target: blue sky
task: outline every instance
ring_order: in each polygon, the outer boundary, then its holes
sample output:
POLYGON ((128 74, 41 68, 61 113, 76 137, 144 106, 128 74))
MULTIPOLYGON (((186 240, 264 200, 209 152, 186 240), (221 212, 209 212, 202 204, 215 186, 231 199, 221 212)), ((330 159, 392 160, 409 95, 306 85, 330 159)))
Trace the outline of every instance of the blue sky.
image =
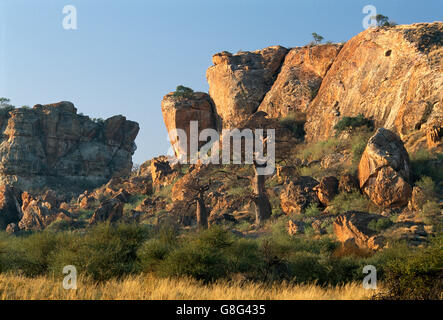
POLYGON ((334 42, 346 41, 363 30, 362 21, 365 15, 361 12, 365 5, 374 5, 379 13, 386 15, 399 24, 438 21, 443 21, 443 0, 403 1, 398 0, 366 1, 355 0, 335 1, 305 0, 299 1, 267 0, 217 0, 164 0, 160 1, 132 0, 0 0, 0 96, 9 97, 16 106, 52 103, 63 100, 72 101, 81 112, 92 117, 106 118, 116 114, 121 114, 140 123, 141 130, 136 141, 138 149, 134 157, 134 163, 140 163, 154 156, 167 153, 169 146, 160 108, 161 98, 180 84, 191 87, 196 91, 209 91, 205 76, 213 54, 222 51, 254 50, 277 44, 288 47, 301 46, 311 41, 311 33, 315 32, 334 42), (73 5, 77 8, 78 30, 64 30, 62 24, 65 15, 61 12, 66 5, 73 5))

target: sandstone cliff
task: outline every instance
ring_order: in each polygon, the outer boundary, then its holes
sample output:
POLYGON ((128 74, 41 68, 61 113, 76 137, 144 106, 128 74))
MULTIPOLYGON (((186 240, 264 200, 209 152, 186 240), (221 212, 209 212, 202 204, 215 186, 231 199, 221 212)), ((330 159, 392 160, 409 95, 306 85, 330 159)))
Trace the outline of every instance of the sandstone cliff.
POLYGON ((215 104, 216 110, 222 121, 222 127, 227 128, 235 127, 238 123, 246 119, 257 110, 266 93, 271 87, 277 76, 283 60, 288 50, 280 46, 275 46, 252 52, 240 52, 234 55, 230 53, 226 52, 219 53, 213 56, 213 61, 214 65, 207 70, 207 78, 209 85, 209 93, 215 104))
POLYGON ((176 155, 185 154, 183 153, 190 154, 189 145, 190 141, 190 125, 191 121, 198 121, 198 132, 199 132, 205 129, 216 129, 216 121, 214 109, 212 101, 208 94, 199 92, 194 92, 185 97, 178 97, 174 96, 174 93, 170 93, 164 97, 161 104, 163 117, 166 127, 170 135, 170 140, 176 155), (176 129, 184 130, 187 136, 186 144, 176 141, 177 135, 172 132, 176 129))
POLYGON ((308 108, 308 120, 305 127, 308 140, 313 141, 325 139, 334 134, 333 126, 344 116, 355 116, 361 112, 365 117, 374 119, 377 127, 383 127, 396 131, 404 141, 411 140, 408 145, 424 147, 426 142, 425 137, 427 128, 435 125, 441 128, 443 119, 443 24, 442 22, 398 26, 389 28, 371 28, 354 37, 345 44, 324 78, 317 96, 308 108))
POLYGON ((132 166, 132 156, 136 148, 134 141, 140 128, 136 122, 128 121, 124 116, 115 116, 103 121, 92 121, 89 117, 77 114, 77 110, 71 102, 61 102, 56 104, 46 105, 36 105, 32 109, 20 108, 0 116, 0 130, 2 134, 0 142, 0 183, 12 185, 23 191, 34 191, 38 192, 45 188, 63 189, 69 188, 73 190, 77 186, 81 189, 101 185, 112 177, 126 175, 130 173, 132 166))
MULTIPOLYGON (((236 127, 258 111, 265 111, 269 117, 280 119, 294 112, 306 113, 307 121, 305 127, 307 141, 325 140, 335 134, 333 127, 343 117, 361 114, 374 120, 376 127, 383 127, 395 131, 405 143, 408 150, 416 150, 423 147, 442 148, 443 96, 443 58, 443 23, 436 22, 390 27, 371 28, 359 34, 344 44, 330 44, 287 49, 280 46, 275 46, 251 52, 240 52, 236 54, 221 52, 213 56, 213 66, 209 67, 206 74, 209 85, 209 95, 214 105, 213 117, 218 120, 218 129, 236 127)), ((169 131, 174 125, 170 120, 177 111, 165 111, 164 116, 169 131)), ((210 117, 206 107, 205 118, 210 117)), ((192 112, 191 118, 200 118, 192 112)), ((180 115, 184 120, 189 116, 180 115)))

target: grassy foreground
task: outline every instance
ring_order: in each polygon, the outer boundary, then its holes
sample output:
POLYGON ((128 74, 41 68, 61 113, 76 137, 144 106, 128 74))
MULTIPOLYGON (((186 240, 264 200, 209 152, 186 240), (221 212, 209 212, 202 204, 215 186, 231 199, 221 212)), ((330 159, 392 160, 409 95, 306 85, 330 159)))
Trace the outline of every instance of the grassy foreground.
POLYGON ((270 287, 266 287, 252 283, 240 283, 220 281, 209 285, 205 285, 193 279, 158 278, 151 275, 144 275, 130 276, 122 280, 110 280, 98 284, 89 280, 79 279, 76 290, 67 290, 63 289, 61 281, 46 277, 30 278, 4 274, 0 274, 0 300, 7 300, 135 300, 236 300, 247 300, 252 299, 263 300, 354 300, 369 299, 378 290, 367 290, 363 288, 361 283, 354 282, 345 285, 325 288, 314 284, 310 285, 291 285, 283 283, 270 287))

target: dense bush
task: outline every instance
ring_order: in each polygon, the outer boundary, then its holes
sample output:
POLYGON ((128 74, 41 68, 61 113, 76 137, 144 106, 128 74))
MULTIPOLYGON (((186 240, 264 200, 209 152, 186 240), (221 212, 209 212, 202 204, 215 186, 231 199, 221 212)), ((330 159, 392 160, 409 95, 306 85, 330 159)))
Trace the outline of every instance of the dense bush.
MULTIPOLYGON (((374 254, 367 251, 364 255, 343 252, 339 255, 335 254, 341 246, 328 235, 315 238, 304 235, 290 237, 285 230, 287 218, 283 217, 272 223, 270 235, 258 238, 240 238, 224 228, 215 226, 205 231, 190 231, 179 233, 174 224, 161 225, 155 229, 147 226, 127 225, 100 225, 82 232, 56 232, 47 231, 21 236, 10 236, 0 232, 0 271, 11 272, 27 276, 50 275, 62 277, 62 268, 67 265, 74 265, 81 276, 87 276, 96 281, 102 281, 135 273, 145 272, 167 277, 190 277, 208 282, 224 279, 243 279, 261 282, 286 281, 297 283, 317 282, 322 285, 335 285, 351 281, 359 281, 365 276, 362 272, 364 265, 374 265, 377 269, 378 280, 383 280, 386 273, 392 279, 403 274, 407 277, 416 276, 420 277, 420 270, 426 270, 423 282, 416 283, 421 288, 428 284, 431 278, 439 279, 435 272, 441 269, 441 260, 443 256, 441 242, 434 242, 431 247, 425 250, 427 254, 418 256, 403 244, 392 244, 389 248, 374 254), (398 261, 403 261, 401 267, 395 267, 398 261), (404 261, 412 256, 411 262, 404 261)), ((424 295, 424 289, 418 289, 424 295)))
POLYGON ((439 235, 434 241, 433 245, 423 250, 418 250, 392 260, 387 263, 384 268, 385 275, 384 284, 387 288, 386 292, 379 297, 383 299, 404 300, 416 300, 443 299, 443 237, 439 235))
POLYGON ((332 200, 331 205, 331 212, 338 214, 353 210, 356 211, 361 211, 368 212, 372 211, 373 207, 369 199, 356 190, 350 193, 343 192, 339 194, 332 200))
POLYGON ((354 129, 360 127, 366 126, 367 128, 372 129, 374 128, 374 121, 366 118, 361 114, 360 114, 355 117, 350 117, 346 116, 339 120, 337 124, 333 127, 336 131, 337 135, 344 131, 348 129, 354 129))
POLYGON ((392 226, 393 224, 393 222, 388 218, 381 218, 379 219, 375 219, 371 221, 368 225, 369 228, 377 232, 380 232, 392 226))

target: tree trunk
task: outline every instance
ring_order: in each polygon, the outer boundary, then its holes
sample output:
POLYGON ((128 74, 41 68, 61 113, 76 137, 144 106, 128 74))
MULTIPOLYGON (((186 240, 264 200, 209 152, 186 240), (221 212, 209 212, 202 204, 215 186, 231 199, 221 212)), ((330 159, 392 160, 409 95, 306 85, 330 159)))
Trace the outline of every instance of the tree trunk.
POLYGON ((204 201, 202 197, 198 197, 197 202, 197 212, 196 210, 197 218, 197 223, 198 227, 202 229, 206 229, 208 228, 208 224, 207 209, 206 209, 204 201))
POLYGON ((264 221, 270 218, 272 213, 272 208, 266 192, 265 185, 265 175, 259 175, 256 168, 261 166, 254 161, 254 168, 255 174, 253 183, 254 199, 253 199, 255 206, 256 220, 256 224, 259 225, 264 221))

